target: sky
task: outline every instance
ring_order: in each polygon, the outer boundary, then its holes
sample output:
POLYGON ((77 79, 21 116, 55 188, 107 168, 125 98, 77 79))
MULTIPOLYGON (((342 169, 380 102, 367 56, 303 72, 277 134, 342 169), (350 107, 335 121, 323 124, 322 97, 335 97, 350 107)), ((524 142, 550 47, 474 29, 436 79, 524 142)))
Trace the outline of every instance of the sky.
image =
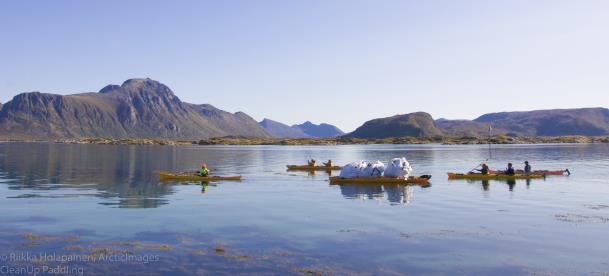
POLYGON ((306 121, 331 123, 346 131, 352 131, 367 120, 419 111, 429 112, 435 118, 472 119, 489 112, 582 107, 609 107, 609 1, 514 0, 476 1, 447 0, 393 1, 324 0, 240 1, 229 0, 207 1, 113 1, 48 1, 0 0, 0 102, 5 103, 18 93, 33 91, 63 94, 97 91, 108 84, 120 84, 128 78, 150 78, 168 85, 181 100, 192 103, 208 103, 230 112, 243 111, 257 120, 269 118, 289 125, 306 121))

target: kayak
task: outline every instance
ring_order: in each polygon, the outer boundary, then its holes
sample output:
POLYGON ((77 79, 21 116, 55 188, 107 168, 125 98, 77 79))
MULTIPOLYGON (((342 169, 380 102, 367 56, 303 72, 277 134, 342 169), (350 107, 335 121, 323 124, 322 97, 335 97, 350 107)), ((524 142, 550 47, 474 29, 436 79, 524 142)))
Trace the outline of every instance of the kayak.
POLYGON ((331 184, 410 184, 429 185, 429 177, 423 178, 425 177, 409 177, 405 179, 403 178, 395 178, 379 176, 380 177, 360 178, 352 178, 332 177, 331 176, 329 180, 331 184))
POLYGON ((241 180, 241 176, 207 176, 205 177, 194 174, 176 173, 165 172, 161 171, 156 173, 161 180, 179 180, 198 181, 202 181, 206 182, 210 181, 229 180, 241 180))
POLYGON ((313 171, 326 171, 335 170, 339 170, 342 168, 339 166, 330 166, 332 167, 324 166, 318 166, 300 165, 287 165, 287 169, 290 170, 294 170, 313 171))
MULTIPOLYGON (((569 175, 571 174, 569 170, 567 169, 565 170, 536 170, 532 171, 532 174, 555 175, 569 175)), ((502 171, 497 171, 491 170, 490 173, 495 174, 500 174, 504 172, 502 171)), ((515 172, 518 174, 524 174, 524 171, 522 170, 516 170, 515 172)))
POLYGON ((512 175, 500 174, 492 174, 494 173, 484 175, 479 173, 469 173, 465 174, 459 173, 452 173, 448 172, 448 180, 462 179, 477 180, 504 180, 527 179, 537 179, 546 177, 544 174, 516 174, 512 175))

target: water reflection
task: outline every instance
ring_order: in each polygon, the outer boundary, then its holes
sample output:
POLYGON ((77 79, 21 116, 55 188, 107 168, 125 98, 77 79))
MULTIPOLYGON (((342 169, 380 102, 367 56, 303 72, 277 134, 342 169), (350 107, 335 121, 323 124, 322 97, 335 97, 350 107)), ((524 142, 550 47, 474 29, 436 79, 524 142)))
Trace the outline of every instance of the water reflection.
MULTIPOLYGON (((491 180, 465 180, 468 181, 466 182, 472 184, 480 182, 483 190, 488 192, 490 188, 490 184, 491 180)), ((512 179, 513 180, 492 180, 494 182, 507 184, 509 192, 513 192, 517 181, 512 179)), ((526 188, 529 189, 532 182, 532 180, 530 179, 524 179, 526 180, 522 180, 526 183, 526 188)))
POLYGON ((395 184, 373 185, 349 184, 340 184, 339 187, 344 198, 349 199, 370 200, 383 201, 385 200, 389 202, 393 205, 406 205, 411 203, 414 189, 413 185, 399 185, 395 184))
POLYGON ((332 170, 324 171, 317 171, 313 170, 309 171, 299 170, 288 170, 290 169, 286 170, 289 173, 295 174, 302 173, 306 173, 309 177, 313 177, 317 175, 327 176, 331 176, 333 175, 333 171, 332 170))
POLYGON ((317 174, 321 175, 325 175, 329 177, 333 176, 333 171, 331 170, 329 171, 311 171, 307 174, 310 176, 315 176, 317 174))
POLYGON ((218 185, 212 182, 207 182, 203 181, 197 182, 199 181, 186 181, 182 182, 168 181, 159 181, 159 185, 197 185, 201 187, 201 194, 207 194, 208 192, 208 188, 211 187, 217 187, 218 185))
POLYGON ((101 205, 123 208, 154 208, 168 203, 166 196, 174 192, 173 186, 159 183, 153 172, 157 170, 171 170, 181 171, 190 169, 204 159, 221 171, 223 167, 219 164, 228 164, 227 160, 239 159, 237 166, 251 163, 256 154, 241 153, 237 159, 233 154, 215 150, 194 152, 185 147, 125 146, 95 145, 72 145, 49 143, 2 143, 0 147, 0 178, 9 190, 23 191, 23 194, 6 196, 12 198, 51 198, 91 196, 103 199, 101 205))

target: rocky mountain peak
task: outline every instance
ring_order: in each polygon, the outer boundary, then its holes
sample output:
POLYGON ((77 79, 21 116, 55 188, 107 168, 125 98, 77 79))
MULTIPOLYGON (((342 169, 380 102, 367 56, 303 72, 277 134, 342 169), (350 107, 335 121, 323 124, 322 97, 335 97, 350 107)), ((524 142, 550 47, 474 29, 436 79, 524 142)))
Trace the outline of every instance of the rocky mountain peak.
POLYGON ((124 82, 121 86, 121 90, 131 93, 136 93, 141 95, 154 96, 166 97, 171 100, 176 100, 177 98, 171 89, 165 85, 157 81, 148 78, 144 79, 130 79, 124 82))
POLYGON ((107 93, 112 92, 121 88, 121 86, 113 84, 111 84, 106 86, 99 91, 99 93, 107 93))
POLYGON ((164 85, 159 82, 151 79, 149 78, 132 78, 132 79, 125 80, 121 86, 122 87, 145 86, 143 85, 164 85))
POLYGON ((98 93, 112 93, 135 94, 141 94, 139 95, 147 94, 150 96, 165 96, 170 98, 174 98, 175 96, 173 92, 170 88, 163 84, 157 81, 153 80, 149 78, 133 78, 125 81, 120 85, 110 84, 101 89, 98 93))

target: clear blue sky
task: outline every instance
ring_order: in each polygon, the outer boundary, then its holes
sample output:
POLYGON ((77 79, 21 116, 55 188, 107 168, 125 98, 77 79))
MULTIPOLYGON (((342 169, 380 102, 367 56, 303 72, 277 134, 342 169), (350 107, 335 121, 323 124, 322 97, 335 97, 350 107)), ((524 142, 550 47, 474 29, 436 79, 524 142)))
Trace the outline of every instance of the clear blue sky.
POLYGON ((209 103, 231 112, 244 111, 258 120, 266 117, 290 124, 306 121, 333 123, 349 132, 368 119, 425 110, 437 118, 474 118, 486 112, 558 108, 609 106, 609 1, 456 1, 353 1, 294 1, 7 1, 0 1, 0 102, 6 102, 19 92, 36 91, 65 94, 98 90, 110 83, 120 84, 128 78, 147 77, 166 83, 184 102, 209 103))

